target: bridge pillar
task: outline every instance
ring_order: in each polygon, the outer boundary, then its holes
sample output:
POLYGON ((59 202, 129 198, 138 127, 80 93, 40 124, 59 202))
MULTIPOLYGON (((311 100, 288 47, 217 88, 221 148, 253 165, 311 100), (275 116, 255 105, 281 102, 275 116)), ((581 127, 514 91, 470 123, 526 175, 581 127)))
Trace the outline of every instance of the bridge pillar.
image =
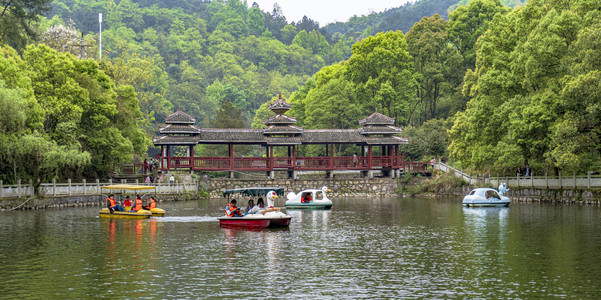
POLYGON ((369 179, 373 179, 374 178, 374 174, 373 170, 369 170, 367 171, 368 173, 368 177, 369 179))
POLYGON ((267 176, 271 179, 274 179, 275 177, 275 171, 271 170, 273 171, 269 171, 269 175, 267 176))
POLYGON ((234 178, 234 171, 229 171, 229 178, 232 179, 234 178))

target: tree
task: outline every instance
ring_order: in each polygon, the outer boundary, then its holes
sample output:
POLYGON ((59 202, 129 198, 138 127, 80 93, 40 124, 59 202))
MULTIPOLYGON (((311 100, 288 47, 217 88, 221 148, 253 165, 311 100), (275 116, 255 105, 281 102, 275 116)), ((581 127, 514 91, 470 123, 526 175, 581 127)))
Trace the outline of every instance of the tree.
POLYGON ((473 0, 466 6, 459 6, 456 10, 449 14, 448 31, 450 40, 457 48, 462 55, 467 69, 473 69, 476 61, 476 44, 478 37, 482 35, 488 29, 489 23, 498 14, 506 14, 510 9, 502 4, 500 0, 473 0))
POLYGON ((1 2, 0 21, 0 45, 5 44, 9 45, 21 53, 29 41, 37 39, 37 33, 35 29, 36 24, 39 20, 39 16, 49 11, 52 0, 12 0, 1 2))

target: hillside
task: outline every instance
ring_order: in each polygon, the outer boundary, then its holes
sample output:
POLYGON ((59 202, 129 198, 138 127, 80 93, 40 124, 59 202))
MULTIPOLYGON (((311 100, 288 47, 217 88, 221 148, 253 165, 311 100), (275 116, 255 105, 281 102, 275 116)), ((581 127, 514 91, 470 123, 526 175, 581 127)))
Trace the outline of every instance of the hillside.
MULTIPOLYGON (((364 32, 369 27, 374 34, 378 32, 393 30, 400 30, 406 33, 417 22, 425 16, 431 16, 438 13, 442 18, 447 19, 448 14, 461 5, 467 5, 472 0, 420 0, 413 3, 407 3, 399 7, 390 9, 383 12, 371 14, 367 16, 355 16, 346 22, 338 22, 326 25, 324 28, 329 34, 334 35, 337 33, 344 34, 351 32, 364 32)), ((510 7, 514 7, 522 5, 527 1, 515 0, 501 0, 503 4, 510 7)))

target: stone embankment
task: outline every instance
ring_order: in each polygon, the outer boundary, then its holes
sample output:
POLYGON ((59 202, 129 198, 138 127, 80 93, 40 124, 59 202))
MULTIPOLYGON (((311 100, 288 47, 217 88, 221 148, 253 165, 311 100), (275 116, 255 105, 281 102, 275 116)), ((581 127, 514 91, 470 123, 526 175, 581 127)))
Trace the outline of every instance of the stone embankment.
MULTIPOLYGON (((578 204, 601 205, 601 189, 596 189, 550 188, 511 188, 507 195, 511 200, 513 202, 536 202, 545 203, 568 204, 578 204)), ((463 196, 470 192, 473 187, 467 186, 449 190, 440 193, 440 194, 452 196, 463 196)))
MULTIPOLYGON (((55 196, 39 198, 35 197, 21 198, 6 198, 0 199, 0 211, 9 211, 15 209, 36 209, 59 208, 70 207, 93 206, 102 206, 106 205, 106 196, 98 195, 80 195, 76 196, 55 196)), ((188 200, 195 197, 193 194, 186 193, 184 194, 157 194, 158 202, 167 201, 188 200)))
POLYGON ((223 190, 230 189, 254 187, 279 187, 284 188, 285 194, 292 192, 297 193, 306 189, 320 189, 326 185, 331 191, 329 194, 336 197, 377 196, 386 197, 393 196, 397 196, 398 182, 396 179, 384 178, 362 178, 336 179, 331 179, 253 179, 213 179, 203 183, 212 198, 221 198, 223 190))

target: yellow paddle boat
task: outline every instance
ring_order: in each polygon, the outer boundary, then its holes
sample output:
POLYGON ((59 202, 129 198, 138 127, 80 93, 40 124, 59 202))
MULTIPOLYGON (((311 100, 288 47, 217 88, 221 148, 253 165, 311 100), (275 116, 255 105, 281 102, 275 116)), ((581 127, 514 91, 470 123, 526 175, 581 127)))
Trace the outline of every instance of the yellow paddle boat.
POLYGON ((136 212, 132 211, 123 212, 117 211, 113 211, 112 214, 108 208, 104 208, 99 212, 99 216, 102 218, 117 218, 138 219, 142 219, 149 218, 153 215, 150 211, 146 210, 140 210, 136 212))
MULTIPOLYGON (((112 215, 107 207, 100 211, 100 216, 110 218, 145 218, 141 217, 147 214, 143 212, 148 212, 152 216, 159 217, 163 217, 166 210, 156 207, 149 210, 144 209, 137 212, 130 212, 132 206, 124 206, 125 212, 113 211, 112 215)), ((102 189, 111 190, 132 191, 136 191, 153 190, 157 187, 153 186, 132 185, 124 184, 114 184, 116 185, 102 186, 102 189)), ((141 198, 142 198, 149 193, 145 193, 141 198)))

